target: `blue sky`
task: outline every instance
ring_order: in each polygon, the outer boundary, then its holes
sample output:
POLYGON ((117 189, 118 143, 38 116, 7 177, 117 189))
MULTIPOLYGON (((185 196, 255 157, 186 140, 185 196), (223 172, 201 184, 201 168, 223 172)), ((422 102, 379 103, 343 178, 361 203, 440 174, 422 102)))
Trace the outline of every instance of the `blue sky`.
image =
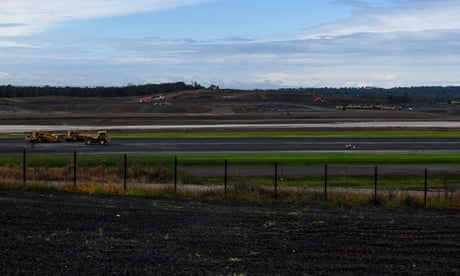
POLYGON ((460 19, 460 1, 454 0, 200 0, 60 0, 19 0, 0 2, 0 84, 76 86, 120 86, 136 84, 183 81, 187 83, 197 82, 205 86, 213 84, 229 88, 337 87, 377 86, 382 87, 440 85, 460 85, 460 19))

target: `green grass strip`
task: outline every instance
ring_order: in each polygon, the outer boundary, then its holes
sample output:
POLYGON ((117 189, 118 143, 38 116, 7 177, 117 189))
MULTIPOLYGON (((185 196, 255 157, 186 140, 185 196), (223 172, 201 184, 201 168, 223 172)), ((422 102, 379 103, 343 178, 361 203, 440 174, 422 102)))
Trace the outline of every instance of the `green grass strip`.
MULTIPOLYGON (((460 164, 460 154, 372 154, 349 153, 345 154, 256 154, 246 155, 240 154, 218 155, 193 155, 177 156, 178 164, 189 165, 202 165, 221 166, 226 159, 231 164, 249 165, 270 164, 277 162, 281 165, 322 165, 326 164, 335 165, 395 165, 399 164, 430 165, 460 164)), ((119 166, 123 164, 124 160, 122 155, 99 155, 97 156, 78 156, 77 161, 80 165, 91 166, 103 165, 106 166, 119 166)), ((73 160, 72 155, 65 156, 61 155, 57 156, 36 156, 27 156, 27 163, 30 165, 64 166, 72 164, 73 160)), ((148 166, 162 164, 174 164, 174 156, 158 156, 128 155, 128 163, 148 166)), ((15 164, 22 164, 22 155, 18 154, 17 156, 0 156, 0 165, 15 164)))
POLYGON ((277 162, 281 164, 300 165, 319 165, 328 164, 345 165, 349 164, 360 165, 411 164, 460 164, 460 154, 367 154, 353 153, 343 154, 269 154, 233 155, 205 156, 179 156, 179 162, 194 164, 223 162, 226 158, 229 162, 243 164, 264 164, 277 162))

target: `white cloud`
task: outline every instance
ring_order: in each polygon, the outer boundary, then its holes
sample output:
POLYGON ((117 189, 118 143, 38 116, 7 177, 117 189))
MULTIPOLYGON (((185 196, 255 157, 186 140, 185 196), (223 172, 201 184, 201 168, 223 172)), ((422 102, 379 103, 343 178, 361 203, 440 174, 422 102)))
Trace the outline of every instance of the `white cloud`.
POLYGON ((0 41, 0 47, 4 47, 19 48, 38 48, 39 46, 31 44, 18 42, 17 41, 1 40, 0 41))
POLYGON ((0 79, 5 79, 11 76, 10 75, 10 74, 6 72, 1 72, 0 70, 0 79))
POLYGON ((15 1, 0 1, 0 36, 7 37, 28 35, 44 31, 45 30, 57 23, 71 20, 75 20, 113 16, 137 13, 178 7, 212 1, 213 0, 113 0, 19 0, 15 1))
POLYGON ((350 17, 345 18, 308 29, 302 34, 298 38, 304 39, 308 38, 331 37, 350 35, 360 33, 378 33, 401 32, 417 32, 429 30, 451 30, 460 29, 460 20, 457 19, 460 12, 460 2, 455 0, 439 0, 417 1, 402 0, 394 1, 396 5, 386 8, 372 8, 368 7, 360 9, 350 17))
MULTIPOLYGON (((456 18, 460 11, 460 2, 456 0, 391 0, 393 5, 376 6, 358 5, 355 13, 350 17, 309 29, 300 34, 248 39, 231 39, 223 41, 181 41, 163 37, 129 38, 97 37, 86 35, 69 35, 48 33, 47 29, 63 21, 126 14, 199 3, 212 0, 136 0, 130 1, 120 0, 44 1, 22 0, 0 2, 0 46, 6 50, 0 52, 0 63, 4 65, 0 74, 0 82, 18 84, 36 84, 91 86, 96 85, 124 85, 129 82, 139 84, 149 82, 178 81, 197 81, 205 85, 215 83, 222 87, 249 88, 348 86, 379 86, 384 87, 422 85, 450 85, 457 84, 460 60, 460 21, 456 18)), ((338 2, 355 4, 364 1, 340 0, 338 2)))

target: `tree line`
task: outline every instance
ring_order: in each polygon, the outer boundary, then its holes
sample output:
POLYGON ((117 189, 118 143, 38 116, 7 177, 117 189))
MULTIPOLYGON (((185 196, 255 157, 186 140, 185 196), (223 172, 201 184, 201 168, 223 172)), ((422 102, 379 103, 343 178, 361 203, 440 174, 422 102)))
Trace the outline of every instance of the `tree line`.
MULTIPOLYGON (((18 86, 6 85, 0 86, 0 97, 6 98, 11 97, 29 97, 52 96, 85 97, 117 97, 140 96, 156 94, 164 94, 181 91, 200 90, 206 89, 211 90, 218 90, 222 92, 243 91, 245 90, 228 89, 220 90, 218 86, 212 85, 206 88, 195 82, 191 84, 187 84, 183 82, 175 82, 173 83, 150 84, 140 85, 130 85, 123 87, 64 87, 42 86, 18 86)), ((334 96, 375 100, 384 100, 389 102, 402 103, 419 102, 421 103, 460 102, 460 86, 423 86, 421 87, 397 87, 388 89, 373 87, 343 88, 333 88, 329 87, 319 88, 284 88, 276 90, 246 90, 249 91, 257 91, 270 93, 275 92, 303 92, 316 95, 327 96, 334 96)))
POLYGON ((196 83, 190 85, 183 82, 177 82, 173 83, 152 84, 140 85, 130 85, 123 87, 61 87, 43 86, 39 87, 27 86, 11 86, 13 85, 0 86, 0 97, 29 97, 52 96, 84 97, 117 97, 138 96, 149 95, 159 93, 166 93, 180 91, 194 90, 203 89, 203 87, 196 83))
POLYGON ((347 98, 358 98, 364 100, 384 100, 390 103, 397 103, 401 104, 408 103, 428 103, 432 104, 437 103, 445 103, 460 102, 460 86, 422 86, 418 87, 398 87, 385 89, 385 88, 370 87, 352 88, 309 88, 287 89, 282 90, 295 91, 300 91, 312 93, 316 95, 327 96, 335 96, 347 98))

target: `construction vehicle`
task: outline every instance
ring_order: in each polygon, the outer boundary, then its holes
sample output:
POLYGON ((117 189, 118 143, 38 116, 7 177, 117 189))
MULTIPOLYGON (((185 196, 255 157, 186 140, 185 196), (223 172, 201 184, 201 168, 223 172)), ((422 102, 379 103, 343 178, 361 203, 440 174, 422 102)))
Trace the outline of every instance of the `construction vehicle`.
POLYGON ((153 100, 157 101, 161 101, 165 99, 164 95, 160 95, 158 96, 153 98, 153 100))
POLYGON ((81 131, 79 130, 69 130, 71 131, 67 131, 67 132, 64 136, 65 141, 70 142, 84 141, 84 138, 80 135, 81 131))
POLYGON ((30 134, 26 136, 26 140, 27 140, 32 143, 39 143, 62 142, 66 139, 64 138, 65 134, 64 133, 52 132, 44 131, 40 130, 42 131, 34 131, 30 134))
POLYGON ((144 97, 140 99, 139 98, 139 103, 148 103, 152 101, 152 96, 147 96, 149 97, 144 97))
POLYGON ((327 100, 325 98, 321 97, 316 97, 314 100, 314 102, 319 103, 327 103, 327 100))
POLYGON ((101 130, 103 131, 91 132, 85 132, 79 133, 79 136, 86 142, 84 143, 88 145, 96 143, 101 145, 105 145, 106 143, 110 142, 110 136, 109 136, 107 131, 105 130, 101 130))
POLYGON ((153 96, 147 96, 140 99, 139 98, 139 103, 149 103, 157 101, 163 101, 165 99, 164 95, 160 95, 155 97, 153 96))
POLYGON ((97 131, 93 132, 87 131, 88 132, 77 130, 72 130, 65 133, 61 132, 39 131, 34 131, 30 134, 26 136, 26 140, 32 143, 44 143, 55 142, 55 143, 67 141, 68 142, 72 142, 85 141, 86 144, 91 144, 95 143, 103 145, 110 141, 110 137, 106 130, 97 131))
POLYGON ((336 107, 337 110, 383 110, 398 111, 402 110, 402 106, 395 105, 391 106, 386 105, 366 104, 350 104, 346 106, 338 105, 336 107))

